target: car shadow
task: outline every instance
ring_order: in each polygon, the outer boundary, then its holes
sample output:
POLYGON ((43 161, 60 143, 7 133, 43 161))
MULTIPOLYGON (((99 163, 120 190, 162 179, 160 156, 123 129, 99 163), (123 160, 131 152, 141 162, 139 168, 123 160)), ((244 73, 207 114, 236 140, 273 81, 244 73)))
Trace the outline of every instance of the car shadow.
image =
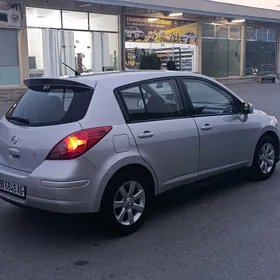
MULTIPOLYGON (((98 214, 87 214, 73 215, 59 214, 36 210, 18 208, 7 204, 0 208, 0 214, 2 218, 0 225, 3 233, 5 228, 7 232, 0 238, 1 242, 8 242, 8 239, 19 239, 19 242, 24 242, 27 238, 29 243, 33 241, 39 244, 48 244, 51 246, 69 246, 72 242, 76 244, 88 246, 89 245, 98 246, 113 239, 104 229, 103 224, 98 214)), ((168 192, 156 198, 153 209, 146 223, 148 228, 144 226, 141 231, 153 227, 153 223, 163 221, 169 217, 174 213, 190 207, 206 197, 210 198, 223 193, 227 194, 235 189, 246 187, 246 175, 242 172, 236 172, 191 185, 186 188, 180 188, 168 192)))
POLYGON ((236 191, 237 188, 241 188, 246 187, 246 185, 250 179, 248 175, 246 170, 236 170, 238 171, 231 172, 221 175, 199 182, 193 183, 187 186, 180 187, 174 190, 168 191, 156 197, 154 209, 154 215, 161 215, 165 212, 169 212, 173 210, 173 209, 177 211, 183 208, 190 206, 205 198, 210 199, 215 196, 220 195, 224 193, 228 193, 232 191, 236 191))

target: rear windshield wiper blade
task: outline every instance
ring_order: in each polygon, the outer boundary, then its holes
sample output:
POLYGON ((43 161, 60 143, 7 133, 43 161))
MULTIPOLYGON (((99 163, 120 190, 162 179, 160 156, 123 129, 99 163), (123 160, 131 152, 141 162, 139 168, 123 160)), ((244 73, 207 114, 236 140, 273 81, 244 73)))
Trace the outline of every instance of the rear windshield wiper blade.
POLYGON ((24 124, 28 124, 26 125, 30 124, 29 120, 24 118, 12 116, 7 116, 6 119, 9 120, 16 121, 24 124))

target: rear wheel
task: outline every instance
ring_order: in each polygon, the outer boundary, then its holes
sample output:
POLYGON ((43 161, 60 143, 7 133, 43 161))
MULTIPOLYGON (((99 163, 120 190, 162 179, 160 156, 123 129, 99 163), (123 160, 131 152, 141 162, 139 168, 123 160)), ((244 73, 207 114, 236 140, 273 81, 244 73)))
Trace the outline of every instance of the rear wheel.
POLYGON ((121 173, 113 178, 109 183, 105 191, 101 207, 101 214, 108 229, 115 235, 128 235, 138 230, 142 226, 149 207, 152 196, 151 187, 143 175, 135 173, 129 174, 121 173))
POLYGON ((253 165, 252 168, 254 178, 260 180, 265 180, 271 177, 275 169, 278 155, 277 146, 273 138, 272 138, 268 136, 263 136, 265 137, 262 137, 257 145, 255 152, 253 165))

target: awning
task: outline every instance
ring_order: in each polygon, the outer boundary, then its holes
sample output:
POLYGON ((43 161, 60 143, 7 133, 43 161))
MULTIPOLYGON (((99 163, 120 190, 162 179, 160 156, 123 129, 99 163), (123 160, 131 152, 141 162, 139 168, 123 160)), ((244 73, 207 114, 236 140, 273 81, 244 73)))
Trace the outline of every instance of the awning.
POLYGON ((202 15, 216 17, 243 18, 248 20, 261 21, 280 23, 280 11, 277 11, 265 9, 236 5, 218 2, 207 0, 171 0, 173 1, 167 0, 77 0, 81 2, 123 6, 135 8, 140 8, 157 10, 175 12, 180 12, 189 14, 202 15))

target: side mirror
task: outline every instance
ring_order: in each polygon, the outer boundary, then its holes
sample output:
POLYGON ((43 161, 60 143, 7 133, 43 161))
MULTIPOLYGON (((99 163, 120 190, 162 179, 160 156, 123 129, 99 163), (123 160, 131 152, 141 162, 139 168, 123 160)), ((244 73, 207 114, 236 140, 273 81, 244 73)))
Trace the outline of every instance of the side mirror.
POLYGON ((243 102, 241 105, 241 114, 246 114, 244 115, 248 114, 252 114, 253 112, 253 105, 247 102, 243 102))

